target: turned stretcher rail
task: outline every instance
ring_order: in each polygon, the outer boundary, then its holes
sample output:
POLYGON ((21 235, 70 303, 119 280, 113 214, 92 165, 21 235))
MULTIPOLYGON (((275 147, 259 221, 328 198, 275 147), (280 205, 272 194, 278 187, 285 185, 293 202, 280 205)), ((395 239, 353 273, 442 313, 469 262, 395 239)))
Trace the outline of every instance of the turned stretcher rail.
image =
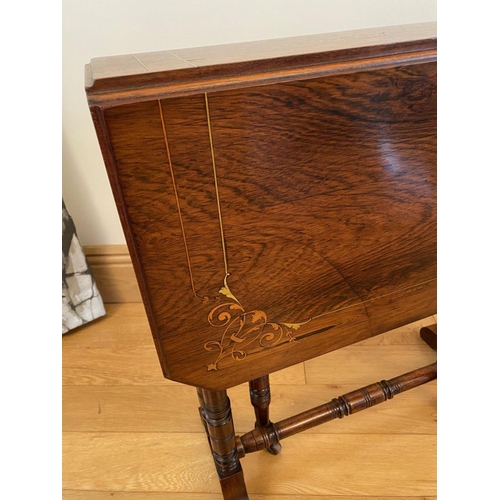
POLYGON ((321 424, 337 418, 342 418, 393 398, 396 395, 429 382, 437 378, 437 362, 396 377, 387 381, 383 380, 356 390, 334 399, 330 402, 311 409, 276 423, 270 423, 266 426, 258 427, 240 437, 236 437, 238 452, 241 459, 245 454, 268 448, 280 442, 280 440, 321 424))

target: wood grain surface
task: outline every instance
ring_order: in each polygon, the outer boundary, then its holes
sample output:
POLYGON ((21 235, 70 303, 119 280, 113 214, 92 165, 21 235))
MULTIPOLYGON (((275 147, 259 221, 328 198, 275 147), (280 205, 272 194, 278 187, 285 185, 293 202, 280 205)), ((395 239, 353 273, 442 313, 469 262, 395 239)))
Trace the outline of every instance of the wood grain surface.
MULTIPOLYGON (((334 440, 328 434, 297 435, 287 442, 278 462, 274 456, 265 452, 245 457, 245 477, 249 494, 369 495, 375 490, 378 495, 397 496, 404 490, 411 496, 422 496, 434 493, 436 479, 425 462, 426 456, 435 454, 435 436, 421 435, 336 435, 334 440), (322 466, 315 458, 320 449, 323 456, 337 457, 322 466), (363 479, 355 481, 361 470, 363 479), (299 475, 296 464, 301 464, 299 475), (356 471, 351 464, 356 462, 356 471)), ((64 489, 120 490, 154 492, 179 492, 183 487, 194 493, 217 493, 220 489, 205 435, 181 433, 172 435, 166 440, 164 434, 144 433, 65 433, 63 440, 63 466, 65 470, 64 489), (105 466, 108 474, 101 472, 105 466)))
POLYGON ((229 88, 253 86, 287 80, 305 79, 335 74, 350 73, 371 68, 391 67, 435 60, 436 40, 436 23, 416 24, 375 28, 242 43, 209 47, 179 49, 92 59, 85 69, 85 79, 89 102, 101 106, 111 106, 178 95, 191 95, 204 91, 224 90, 229 88))
MULTIPOLYGON (((362 69, 306 78, 282 74, 270 85, 251 85, 251 75, 263 70, 261 63, 238 72, 248 85, 233 85, 207 93, 195 75, 189 95, 166 95, 161 99, 144 98, 124 104, 110 91, 106 102, 91 108, 164 376, 191 385, 220 391, 436 313, 436 84, 435 39, 427 38, 408 42, 343 49, 300 53, 301 65, 315 71, 320 62, 366 62, 362 69), (372 65, 370 57, 393 57, 397 52, 400 61, 392 65, 372 65), (424 48, 432 54, 422 59, 415 55, 424 48)), ((199 69, 224 78, 239 63, 209 54, 199 69)), ((265 59, 270 69, 287 71, 296 63, 286 57, 265 59)), ((137 86, 145 72, 132 72, 122 74, 122 84, 137 86)), ((165 76, 154 72, 155 78, 172 81, 178 76, 173 69, 165 76)), ((120 69, 109 69, 116 83, 120 69)), ((98 90, 93 87, 88 89, 90 99, 98 90)))
MULTIPOLYGON (((63 500, 220 500, 220 494, 180 493, 168 493, 142 492, 138 493, 130 492, 120 492, 63 490, 63 500)), ((319 497, 323 500, 368 500, 387 500, 387 497, 346 496, 329 495, 319 497)), ((252 496, 252 500, 290 500, 290 495, 264 495, 256 494, 252 496)), ((436 500, 436 496, 415 496, 407 497, 393 496, 390 500, 436 500)), ((296 500, 318 500, 318 495, 295 495, 296 500)))

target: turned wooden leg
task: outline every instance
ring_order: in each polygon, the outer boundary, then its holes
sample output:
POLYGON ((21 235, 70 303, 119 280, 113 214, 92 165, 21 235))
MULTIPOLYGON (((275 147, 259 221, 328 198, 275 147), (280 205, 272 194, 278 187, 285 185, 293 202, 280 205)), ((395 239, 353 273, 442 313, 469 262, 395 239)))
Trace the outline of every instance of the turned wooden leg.
MULTIPOLYGON (((269 376, 266 375, 258 379, 253 380, 249 382, 251 404, 254 408, 256 420, 255 427, 265 427, 270 424, 269 413, 269 407, 271 400, 271 394, 270 389, 269 376)), ((282 449, 280 443, 274 443, 267 449, 272 455, 277 455, 282 449)))
POLYGON ((204 422, 221 486, 224 500, 249 500, 244 480, 243 473, 239 459, 236 444, 230 402, 226 391, 213 391, 199 388, 198 392, 201 408, 200 413, 204 422))
POLYGON ((437 324, 433 324, 426 327, 423 327, 420 331, 420 336, 433 350, 437 350, 437 324))
POLYGON ((211 446, 209 433, 208 430, 205 417, 204 402, 202 393, 200 388, 197 388, 197 391, 199 403, 199 412, 203 427, 204 427, 207 437, 210 446, 211 446))

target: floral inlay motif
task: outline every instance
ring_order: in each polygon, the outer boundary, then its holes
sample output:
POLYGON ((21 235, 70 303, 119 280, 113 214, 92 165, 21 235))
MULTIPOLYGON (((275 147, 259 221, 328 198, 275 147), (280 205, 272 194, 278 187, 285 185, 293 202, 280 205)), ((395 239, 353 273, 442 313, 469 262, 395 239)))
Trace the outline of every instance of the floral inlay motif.
POLYGON ((247 348, 259 346, 263 348, 273 347, 281 343, 283 339, 291 343, 297 341, 293 333, 305 323, 282 323, 270 322, 265 312, 257 309, 247 312, 230 290, 227 281, 229 274, 224 277, 224 286, 218 291, 231 301, 222 303, 213 308, 208 315, 208 322, 212 326, 223 330, 220 340, 208 341, 203 347, 208 351, 217 351, 218 355, 214 362, 206 366, 208 371, 218 370, 218 362, 227 357, 231 357, 235 362, 244 359, 247 355, 247 348))

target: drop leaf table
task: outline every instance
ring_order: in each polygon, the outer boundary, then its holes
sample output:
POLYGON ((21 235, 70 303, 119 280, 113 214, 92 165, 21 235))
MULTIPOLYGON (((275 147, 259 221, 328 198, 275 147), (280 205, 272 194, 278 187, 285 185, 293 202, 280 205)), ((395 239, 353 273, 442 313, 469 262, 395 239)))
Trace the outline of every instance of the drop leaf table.
MULTIPOLYGON (((164 377, 198 388, 201 414, 225 500, 248 499, 240 461, 248 453, 265 449, 277 455, 283 439, 324 422, 358 412, 436 378, 436 363, 365 387, 277 423, 269 420, 269 374, 436 313, 436 25, 428 23, 235 44, 96 58, 86 66, 86 89, 89 106, 143 299, 164 377), (235 436, 227 388, 248 382, 257 426, 242 436, 235 436)), ((436 326, 421 332, 425 341, 435 346, 436 326)))

